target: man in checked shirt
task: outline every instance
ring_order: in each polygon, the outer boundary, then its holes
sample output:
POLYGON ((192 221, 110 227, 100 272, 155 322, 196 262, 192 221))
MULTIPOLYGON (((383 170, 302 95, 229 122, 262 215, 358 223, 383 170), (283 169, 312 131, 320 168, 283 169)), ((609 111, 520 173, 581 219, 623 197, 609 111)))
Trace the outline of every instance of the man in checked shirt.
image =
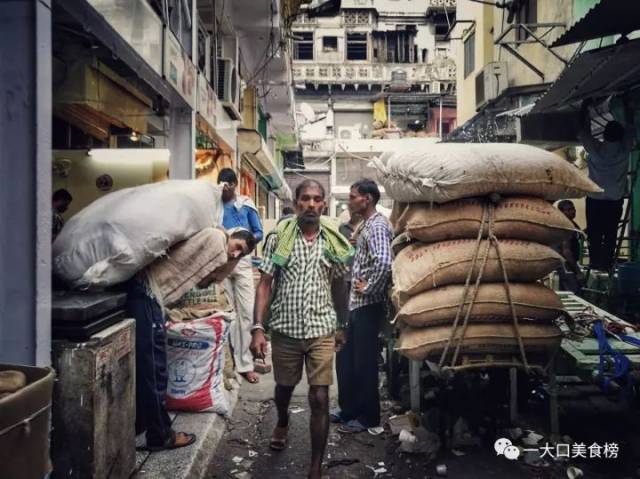
POLYGON ((278 226, 275 234, 269 235, 264 248, 264 259, 260 269, 262 274, 256 293, 251 349, 255 357, 264 358, 267 346, 264 330, 264 323, 269 310, 270 320, 273 370, 276 383, 275 398, 278 420, 271 437, 270 447, 275 450, 285 450, 289 428, 289 416, 288 407, 295 387, 301 379, 304 363, 309 387, 308 398, 311 411, 311 461, 308 478, 319 479, 329 428, 329 387, 333 381, 334 354, 342 345, 345 338, 335 330, 343 328, 346 294, 343 277, 347 270, 346 265, 353 256, 353 249, 330 220, 322 217, 326 204, 324 187, 315 180, 305 180, 296 188, 295 197, 297 216, 286 220, 278 226))
POLYGON ((388 220, 375 209, 381 196, 377 185, 373 180, 363 179, 353 184, 350 191, 349 206, 351 213, 360 215, 364 221, 357 230, 356 252, 351 272, 352 282, 349 303, 350 316, 346 334, 346 342, 344 347, 337 355, 337 369, 340 410, 331 412, 332 421, 343 423, 338 431, 356 433, 380 425, 380 409, 378 389, 378 335, 381 322, 385 316, 385 310, 391 278, 392 250, 391 251, 392 230, 388 220))

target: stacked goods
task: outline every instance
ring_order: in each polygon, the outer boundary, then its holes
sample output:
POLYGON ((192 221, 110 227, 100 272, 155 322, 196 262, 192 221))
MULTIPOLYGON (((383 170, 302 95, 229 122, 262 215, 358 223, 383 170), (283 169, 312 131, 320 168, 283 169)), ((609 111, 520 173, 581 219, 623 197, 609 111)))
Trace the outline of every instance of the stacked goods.
POLYGON ((75 289, 102 288, 126 281, 175 244, 192 236, 205 228, 222 225, 223 204, 221 198, 222 188, 203 181, 191 180, 173 180, 120 190, 98 199, 73 216, 67 223, 53 245, 53 272, 75 289))
POLYGON ((384 156, 374 161, 381 182, 395 202, 391 219, 397 236, 394 246, 396 256, 393 266, 393 301, 398 311, 396 321, 400 328, 399 351, 408 358, 439 360, 441 365, 458 366, 461 355, 480 365, 499 364, 520 364, 526 367, 544 365, 560 345, 561 331, 553 322, 563 315, 562 303, 556 293, 539 283, 540 279, 563 265, 563 258, 551 248, 573 233, 573 224, 546 200, 583 196, 600 189, 573 166, 551 153, 524 145, 479 145, 437 144, 425 152, 399 153, 384 156))
POLYGON ((419 202, 443 203, 461 198, 485 196, 494 193, 540 197, 548 200, 581 197, 590 192, 601 192, 600 188, 572 165, 553 154, 537 148, 520 144, 438 144, 429 146, 429 150, 387 153, 371 161, 378 171, 380 180, 385 185, 385 190, 395 201, 412 203, 419 202))

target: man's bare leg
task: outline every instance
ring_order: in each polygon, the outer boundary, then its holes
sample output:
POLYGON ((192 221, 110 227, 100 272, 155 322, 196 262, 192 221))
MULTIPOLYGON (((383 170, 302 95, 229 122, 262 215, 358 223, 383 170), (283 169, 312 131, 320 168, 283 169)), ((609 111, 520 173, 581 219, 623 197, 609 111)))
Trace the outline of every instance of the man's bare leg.
POLYGON ((326 446, 329 428, 329 390, 328 386, 310 386, 308 395, 311 412, 310 425, 312 453, 309 474, 309 479, 320 479, 321 475, 321 467, 326 446))
POLYGON ((277 426, 282 428, 288 426, 289 416, 288 410, 294 387, 278 385, 276 385, 275 390, 275 401, 278 417, 277 426))

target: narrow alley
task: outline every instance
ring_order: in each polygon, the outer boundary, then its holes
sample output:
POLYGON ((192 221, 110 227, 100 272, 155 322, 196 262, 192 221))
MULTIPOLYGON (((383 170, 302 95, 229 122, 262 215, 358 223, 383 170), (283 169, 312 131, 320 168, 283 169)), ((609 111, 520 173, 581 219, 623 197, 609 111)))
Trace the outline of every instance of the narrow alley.
MULTIPOLYGON (((295 390, 290 409, 291 424, 288 447, 282 452, 272 451, 269 447, 269 439, 276 420, 275 406, 272 399, 274 384, 272 375, 262 375, 259 384, 242 383, 239 400, 232 417, 228 422, 228 429, 218 448, 216 459, 212 465, 210 479, 232 478, 247 479, 253 477, 276 478, 290 478, 305 477, 310 452, 309 423, 309 408, 307 402, 308 386, 304 380, 295 390)), ((335 424, 331 424, 325 461, 325 478, 365 478, 369 477, 414 479, 437 476, 436 465, 446 464, 448 475, 452 477, 486 477, 505 479, 522 475, 522 467, 483 451, 463 457, 458 457, 451 453, 440 456, 436 462, 429 462, 429 455, 396 454, 400 442, 387 429, 377 436, 370 433, 352 434, 339 434, 335 424)), ((383 401, 384 423, 391 413, 391 401, 383 401)), ((335 406, 336 389, 334 385, 331 389, 332 407, 335 406)))
MULTIPOLYGON (((586 459, 580 462, 564 460, 544 461, 537 454, 523 461, 510 461, 496 454, 488 434, 483 436, 481 444, 457 449, 443 448, 434 455, 430 452, 415 454, 401 452, 398 435, 393 435, 389 427, 389 417, 401 410, 398 403, 384 399, 382 403, 384 432, 376 436, 370 433, 350 434, 339 434, 337 425, 331 423, 324 466, 324 478, 394 478, 421 479, 438 477, 508 479, 519 477, 532 479, 578 477, 631 479, 640 475, 633 459, 640 445, 632 436, 633 426, 625 431, 606 427, 613 423, 640 424, 639 415, 626 416, 619 404, 609 403, 592 389, 586 392, 582 386, 563 389, 567 400, 562 418, 567 432, 584 441, 588 440, 604 444, 613 437, 619 440, 623 438, 619 460, 614 462, 604 459, 596 461, 586 459), (591 404, 590 411, 597 410, 600 419, 594 421, 591 412, 585 411, 585 404, 591 404), (581 389, 585 395, 583 402, 576 400, 576 396, 581 389), (583 475, 568 476, 570 470, 574 473, 583 475)), ((310 452, 309 424, 308 387, 304 379, 296 389, 290 406, 291 422, 288 447, 282 453, 269 449, 269 439, 277 418, 272 393, 275 385, 272 374, 261 375, 259 384, 242 383, 233 416, 227 422, 227 431, 220 442, 215 458, 209 469, 208 479, 238 478, 249 479, 253 477, 274 478, 305 478, 310 452)), ((544 419, 533 415, 524 419, 544 432, 544 419)), ((331 387, 331 408, 335 406, 337 392, 335 385, 331 387)), ((381 391, 384 397, 384 374, 381 391)), ((565 435, 563 440, 572 441, 571 437, 565 435)))

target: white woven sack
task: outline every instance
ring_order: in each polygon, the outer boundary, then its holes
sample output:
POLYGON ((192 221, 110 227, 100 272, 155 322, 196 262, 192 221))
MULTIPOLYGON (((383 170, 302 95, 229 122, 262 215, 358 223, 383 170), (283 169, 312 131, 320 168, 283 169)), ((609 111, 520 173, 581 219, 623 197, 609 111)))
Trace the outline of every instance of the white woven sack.
POLYGON ((180 322, 167 322, 167 370, 168 376, 167 409, 194 412, 212 412, 227 416, 230 412, 229 402, 226 396, 223 381, 223 370, 225 361, 224 346, 228 338, 229 324, 227 315, 223 313, 216 313, 209 317, 180 322))
POLYGON ((466 197, 482 196, 493 193, 542 197, 548 200, 582 197, 591 192, 603 191, 583 173, 571 164, 554 154, 532 146, 520 144, 469 144, 441 143, 427 146, 419 151, 388 152, 372 160, 370 165, 377 169, 379 180, 391 198, 401 202, 429 202, 442 203, 466 197))
POLYGON ((65 226, 53 245, 53 271, 73 288, 82 289, 106 287, 126 281, 176 243, 186 239, 205 228, 222 224, 223 206, 221 196, 222 188, 207 182, 194 180, 170 180, 116 191, 93 202, 70 219, 65 226))

